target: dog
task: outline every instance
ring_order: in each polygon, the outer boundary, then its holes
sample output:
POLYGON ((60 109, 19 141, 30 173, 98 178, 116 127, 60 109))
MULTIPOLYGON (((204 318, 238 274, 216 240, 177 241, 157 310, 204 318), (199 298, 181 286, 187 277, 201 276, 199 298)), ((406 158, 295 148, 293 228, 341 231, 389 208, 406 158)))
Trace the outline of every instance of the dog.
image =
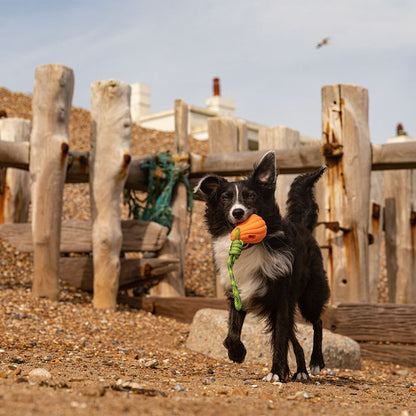
POLYGON ((296 337, 294 317, 297 305, 303 317, 314 326, 313 347, 309 367, 311 375, 318 375, 325 366, 322 351, 322 322, 321 317, 330 295, 330 291, 320 249, 312 234, 317 222, 318 208, 313 191, 314 185, 326 169, 326 165, 314 172, 297 176, 291 186, 288 196, 286 218, 282 217, 275 199, 277 173, 275 151, 269 151, 263 156, 247 179, 231 182, 217 175, 208 175, 201 179, 194 191, 206 201, 205 220, 211 236, 215 264, 226 295, 230 302, 228 332, 224 342, 230 360, 241 364, 245 360, 246 350, 241 340, 241 333, 245 317, 248 312, 253 313, 265 320, 267 328, 271 335, 272 355, 272 368, 263 380, 269 382, 286 382, 290 375, 287 354, 290 340, 295 354, 297 367, 292 379, 300 381, 309 379, 303 350, 296 337), (256 214, 263 218, 267 226, 267 236, 258 244, 246 245, 234 265, 234 273, 243 306, 239 312, 234 307, 227 262, 231 240, 230 233, 240 223, 246 220, 251 214, 256 214))

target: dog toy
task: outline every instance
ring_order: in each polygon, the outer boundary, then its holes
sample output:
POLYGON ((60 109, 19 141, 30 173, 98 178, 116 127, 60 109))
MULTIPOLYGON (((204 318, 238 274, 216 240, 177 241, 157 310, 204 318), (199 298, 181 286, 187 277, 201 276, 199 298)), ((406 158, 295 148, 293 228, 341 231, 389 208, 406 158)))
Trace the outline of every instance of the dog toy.
POLYGON ((242 303, 235 279, 233 269, 234 263, 239 257, 245 243, 253 244, 261 242, 267 234, 267 227, 263 219, 259 216, 253 213, 249 218, 240 224, 232 231, 231 236, 232 243, 231 244, 227 263, 231 284, 231 288, 233 293, 235 310, 239 311, 242 307, 242 303))

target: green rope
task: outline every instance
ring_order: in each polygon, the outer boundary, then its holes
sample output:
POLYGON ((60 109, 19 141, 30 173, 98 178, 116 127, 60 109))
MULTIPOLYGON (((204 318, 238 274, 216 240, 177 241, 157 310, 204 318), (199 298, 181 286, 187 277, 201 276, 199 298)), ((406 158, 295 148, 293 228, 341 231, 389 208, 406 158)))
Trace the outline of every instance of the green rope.
POLYGON ((124 190, 124 203, 129 206, 129 216, 135 219, 140 219, 146 221, 153 221, 165 226, 171 228, 173 218, 171 204, 173 190, 176 184, 181 182, 186 186, 187 192, 187 208, 188 212, 192 212, 193 202, 193 195, 189 180, 189 168, 183 169, 176 166, 171 153, 168 152, 159 154, 154 157, 148 159, 141 164, 141 168, 148 169, 148 194, 144 204, 137 196, 134 191, 128 190, 124 190))
POLYGON ((234 304, 236 311, 240 311, 242 307, 242 303, 235 279, 233 270, 233 266, 235 262, 239 257, 243 248, 243 241, 239 239, 240 228, 236 228, 235 239, 231 244, 227 264, 231 282, 231 287, 234 298, 234 304))

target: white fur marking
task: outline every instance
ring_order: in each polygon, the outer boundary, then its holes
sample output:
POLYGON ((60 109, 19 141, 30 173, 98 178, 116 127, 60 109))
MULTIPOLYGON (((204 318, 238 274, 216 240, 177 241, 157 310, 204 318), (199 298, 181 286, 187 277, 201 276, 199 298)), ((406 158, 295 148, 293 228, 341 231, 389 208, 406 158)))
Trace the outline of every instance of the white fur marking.
POLYGON ((311 366, 310 369, 311 374, 315 376, 315 375, 319 375, 321 372, 321 370, 319 366, 311 366))
POLYGON ((305 373, 302 372, 298 373, 296 377, 296 381, 304 381, 308 380, 308 375, 305 373))
POLYGON ((247 216, 248 212, 244 205, 240 203, 239 196, 239 192, 237 184, 235 184, 235 190, 236 192, 234 202, 230 209, 228 213, 228 218, 230 222, 230 223, 235 224, 242 222, 247 219, 248 215, 247 216), (245 212, 242 218, 237 220, 232 214, 235 209, 241 209, 245 212))
POLYGON ((279 376, 276 374, 269 372, 263 379, 263 381, 270 382, 279 382, 280 380, 279 376))
MULTIPOLYGON (((261 272, 263 276, 269 279, 276 279, 280 277, 286 276, 292 272, 292 255, 287 252, 279 252, 271 253, 261 244, 257 244, 244 249, 234 265, 234 275, 240 294, 243 305, 246 309, 249 309, 251 300, 255 295, 260 296, 265 295, 266 288, 259 274, 261 272)), ((225 290, 230 289, 230 279, 227 264, 231 242, 229 234, 213 240, 212 245, 214 253, 215 262, 220 276, 220 281, 225 290)))

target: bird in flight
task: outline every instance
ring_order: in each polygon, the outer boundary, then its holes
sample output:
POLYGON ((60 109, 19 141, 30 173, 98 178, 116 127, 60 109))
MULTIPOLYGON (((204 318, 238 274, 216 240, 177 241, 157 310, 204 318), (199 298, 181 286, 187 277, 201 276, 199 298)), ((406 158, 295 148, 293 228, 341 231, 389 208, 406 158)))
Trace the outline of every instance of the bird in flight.
POLYGON ((317 47, 318 49, 322 47, 323 46, 328 45, 329 43, 330 38, 328 37, 327 37, 323 39, 316 45, 316 49, 317 47))

